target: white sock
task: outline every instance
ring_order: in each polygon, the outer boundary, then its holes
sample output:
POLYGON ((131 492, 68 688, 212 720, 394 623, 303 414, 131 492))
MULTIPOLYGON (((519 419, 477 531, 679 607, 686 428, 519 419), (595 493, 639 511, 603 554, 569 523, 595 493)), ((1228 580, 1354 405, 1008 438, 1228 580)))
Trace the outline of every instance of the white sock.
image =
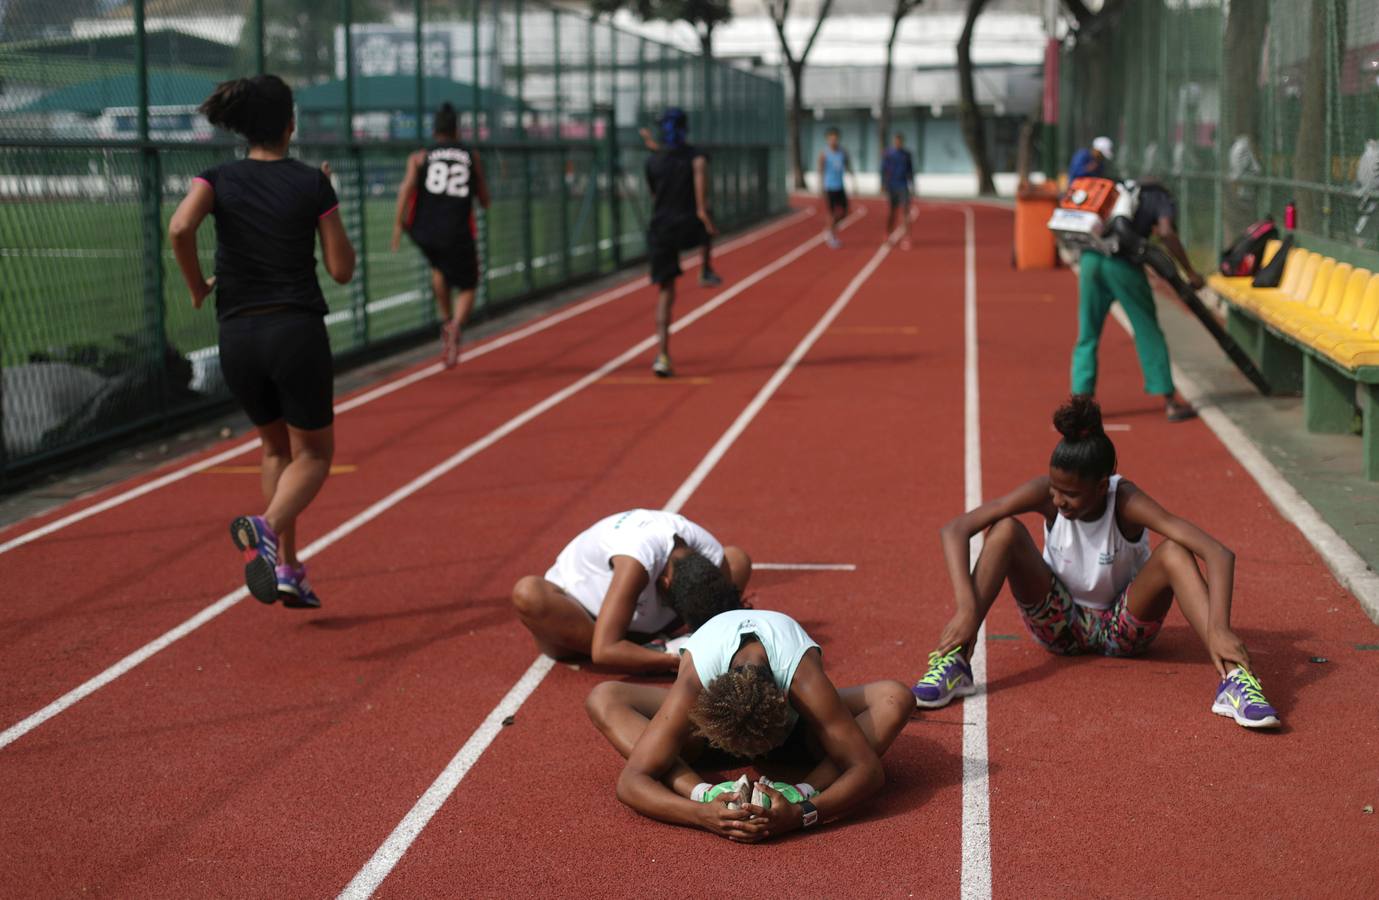
POLYGON ((809 799, 818 793, 813 786, 807 783, 797 783, 796 788, 805 799, 809 799))
POLYGON ((713 787, 708 783, 700 783, 691 791, 690 799, 696 802, 703 802, 704 795, 713 787))

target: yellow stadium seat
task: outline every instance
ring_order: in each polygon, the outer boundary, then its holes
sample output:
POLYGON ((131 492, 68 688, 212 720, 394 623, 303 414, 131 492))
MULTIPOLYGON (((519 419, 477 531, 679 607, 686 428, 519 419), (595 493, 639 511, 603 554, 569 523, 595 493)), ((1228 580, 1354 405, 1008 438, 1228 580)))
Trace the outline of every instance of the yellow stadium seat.
POLYGON ((1360 268, 1351 270, 1346 278, 1335 308, 1331 308, 1332 298, 1328 298, 1321 313, 1303 317, 1300 313, 1300 325, 1292 332, 1301 339, 1315 346, 1326 346, 1321 343, 1322 336, 1350 332, 1360 308, 1363 296, 1374 275, 1369 270, 1360 268))
POLYGON ((1331 277, 1338 263, 1332 258, 1318 256, 1315 261, 1308 261, 1313 277, 1308 281, 1304 270, 1304 284, 1300 283, 1291 302, 1279 299, 1272 302, 1262 303, 1256 308, 1259 314, 1269 323, 1282 328, 1290 320, 1293 313, 1305 309, 1321 309, 1331 285, 1331 277))

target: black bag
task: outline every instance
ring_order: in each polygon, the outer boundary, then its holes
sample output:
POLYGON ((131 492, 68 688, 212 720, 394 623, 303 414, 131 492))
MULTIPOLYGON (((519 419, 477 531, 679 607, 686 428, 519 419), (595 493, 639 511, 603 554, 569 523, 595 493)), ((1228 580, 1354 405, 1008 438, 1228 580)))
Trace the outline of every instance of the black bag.
POLYGON ((1230 277, 1250 276, 1255 274, 1268 241, 1276 237, 1278 233, 1271 216, 1251 225, 1228 247, 1222 252, 1219 267, 1221 274, 1230 277))
POLYGON ((1287 256, 1292 248, 1294 241, 1294 236, 1290 233, 1283 238, 1281 245, 1268 264, 1258 269, 1252 281, 1252 287, 1272 288, 1278 287, 1281 282, 1287 256))

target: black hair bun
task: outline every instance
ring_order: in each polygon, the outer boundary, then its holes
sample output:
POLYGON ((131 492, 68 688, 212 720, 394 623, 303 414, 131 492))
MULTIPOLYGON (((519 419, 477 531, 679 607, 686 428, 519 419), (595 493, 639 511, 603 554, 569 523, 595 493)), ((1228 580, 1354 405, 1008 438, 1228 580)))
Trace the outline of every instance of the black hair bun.
POLYGON ((1066 441, 1081 441, 1104 433, 1101 410, 1098 403, 1090 395, 1074 395, 1054 412, 1053 425, 1066 441))

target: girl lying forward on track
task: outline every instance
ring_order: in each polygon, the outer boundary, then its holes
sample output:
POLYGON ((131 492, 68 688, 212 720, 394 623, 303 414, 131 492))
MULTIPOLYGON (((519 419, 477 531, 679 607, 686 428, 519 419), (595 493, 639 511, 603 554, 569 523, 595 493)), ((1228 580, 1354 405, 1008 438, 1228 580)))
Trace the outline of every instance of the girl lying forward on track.
POLYGON ((1048 475, 1038 476, 1007 495, 972 509, 943 526, 942 540, 957 607, 929 658, 929 669, 913 688, 917 706, 933 709, 976 690, 968 662, 980 625, 1006 581, 1033 638, 1057 655, 1098 653, 1109 656, 1133 656, 1145 651, 1157 635, 1174 600, 1205 646, 1221 678, 1211 710, 1249 728, 1276 727, 1280 720, 1251 671, 1247 649, 1230 628, 1234 553, 1195 525, 1168 512, 1136 486, 1115 473, 1117 452, 1102 426, 1100 407, 1090 397, 1074 396, 1052 418, 1062 438, 1052 453, 1048 475), (1043 554, 1016 515, 1034 512, 1043 515, 1045 540, 1043 554), (974 572, 969 565, 969 539, 985 529, 988 533, 974 572), (1151 530, 1165 538, 1151 553, 1147 536, 1151 530), (1199 557, 1205 564, 1205 581, 1198 567, 1199 557))
POLYGON ((604 518, 569 542, 544 577, 525 576, 513 587, 512 602, 523 624, 531 631, 541 651, 553 657, 589 656, 594 663, 630 672, 675 672, 679 667, 678 655, 642 645, 628 637, 630 632, 648 640, 655 634, 682 623, 692 631, 721 611, 738 608, 751 573, 751 560, 739 547, 724 547, 708 531, 676 513, 636 508, 604 518))
POLYGON ((680 652, 685 661, 672 688, 609 681, 594 687, 585 704, 592 721, 627 761, 617 783, 617 798, 641 814, 670 823, 699 827, 736 841, 753 842, 841 817, 854 810, 884 784, 880 759, 913 713, 912 697, 903 683, 886 681, 837 690, 824 672, 819 645, 793 619, 776 611, 740 610, 721 613, 697 630, 680 652), (765 806, 754 805, 727 785, 709 786, 689 765, 708 744, 737 760, 783 766, 792 758, 808 767, 802 783, 771 782, 761 788, 769 800, 765 806))
POLYGON ((237 517, 231 524, 231 536, 244 556, 246 585, 254 597, 267 604, 281 598, 290 607, 320 607, 320 601, 307 583, 306 568, 296 556, 295 523, 327 479, 333 455, 333 362, 325 321, 327 305, 316 277, 315 249, 318 236, 325 268, 336 282, 348 283, 355 268, 355 252, 344 230, 327 164, 318 170, 286 156, 295 125, 292 91, 277 75, 261 75, 221 83, 199 109, 212 124, 242 134, 250 144, 245 158, 216 165, 195 178, 169 224, 170 241, 197 310, 214 289, 219 327, 219 363, 227 386, 256 427, 262 442, 261 487, 267 506, 262 515, 237 517), (205 279, 197 253, 196 232, 208 214, 216 219, 215 277, 205 279))

